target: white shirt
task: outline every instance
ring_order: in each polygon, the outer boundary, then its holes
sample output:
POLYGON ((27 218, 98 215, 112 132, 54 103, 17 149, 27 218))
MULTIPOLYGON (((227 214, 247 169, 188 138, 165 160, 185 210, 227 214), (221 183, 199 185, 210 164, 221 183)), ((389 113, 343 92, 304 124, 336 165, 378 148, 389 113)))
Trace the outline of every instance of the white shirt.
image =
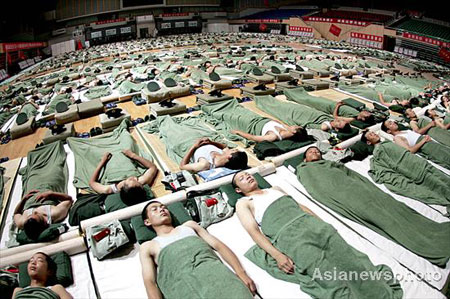
POLYGON ((281 197, 285 195, 281 191, 274 189, 263 189, 264 193, 251 196, 252 197, 246 197, 244 198, 251 199, 252 199, 254 210, 254 215, 255 219, 259 226, 260 224, 261 226, 262 219, 265 212, 270 205, 281 197))
POLYGON ((261 136, 265 136, 268 132, 272 132, 276 135, 279 140, 282 140, 282 135, 281 137, 280 133, 277 128, 284 129, 286 130, 286 128, 281 124, 275 121, 273 121, 271 120, 264 125, 261 132, 261 136))
POLYGON ((203 158, 207 160, 210 164, 210 168, 214 168, 214 163, 212 155, 213 152, 218 152, 216 153, 222 154, 223 152, 221 149, 213 145, 209 144, 202 146, 195 150, 193 157, 194 162, 198 162, 200 158, 203 158))
POLYGON ((197 236, 197 235, 193 229, 187 226, 180 226, 175 229, 175 233, 170 235, 164 236, 158 236, 153 239, 155 241, 159 244, 161 250, 167 246, 177 241, 185 238, 191 236, 197 236))

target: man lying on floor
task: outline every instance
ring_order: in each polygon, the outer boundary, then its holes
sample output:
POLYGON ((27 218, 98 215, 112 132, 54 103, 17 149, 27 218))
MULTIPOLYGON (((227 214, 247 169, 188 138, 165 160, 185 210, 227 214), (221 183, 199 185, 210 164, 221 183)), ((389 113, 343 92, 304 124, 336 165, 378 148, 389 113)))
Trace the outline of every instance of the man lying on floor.
POLYGON ((68 169, 66 163, 66 154, 62 142, 54 142, 31 151, 27 155, 27 166, 19 170, 22 177, 23 198, 18 204, 14 212, 14 222, 18 229, 23 229, 28 237, 33 240, 37 240, 39 236, 50 224, 61 222, 65 219, 72 204, 72 198, 67 193, 67 189, 68 169))
POLYGON ((374 132, 366 130, 362 132, 361 141, 369 146, 375 146, 370 164, 369 174, 376 183, 384 184, 389 190, 397 194, 418 200, 424 203, 442 205, 447 207, 447 213, 450 213, 450 194, 447 189, 450 184, 450 177, 429 163, 424 159, 419 157, 400 146, 390 141, 381 142, 380 136, 374 132))
POLYGON ((244 195, 236 204, 236 212, 243 226, 250 235, 257 245, 245 255, 251 260, 268 271, 277 278, 300 284, 302 290, 314 298, 374 297, 387 298, 401 298, 403 293, 399 284, 393 280, 364 280, 358 279, 345 282, 338 280, 321 280, 313 276, 315 272, 323 273, 334 270, 347 273, 355 272, 357 273, 368 272, 392 274, 391 270, 385 266, 375 267, 365 255, 352 248, 343 240, 332 226, 322 221, 308 209, 276 187, 262 190, 253 176, 245 172, 239 172, 231 179, 236 191, 244 195))
POLYGON ((195 222, 189 221, 177 227, 173 227, 170 213, 166 206, 157 201, 150 201, 145 207, 142 213, 142 217, 146 226, 156 232, 157 236, 153 240, 143 243, 140 248, 140 257, 144 284, 149 298, 208 298, 253 298, 252 294, 257 290, 254 283, 246 273, 235 254, 224 244, 209 233, 195 222), (228 264, 229 264, 236 274, 230 271, 221 261, 214 251, 215 249, 228 264))
MULTIPOLYGON (((255 98, 256 106, 263 111, 275 117, 288 124, 297 128, 300 126, 304 128, 319 130, 326 132, 336 132, 338 139, 343 140, 358 134, 358 129, 352 129, 349 124, 348 121, 340 117, 332 118, 334 117, 312 107, 301 104, 289 102, 283 102, 272 96, 259 96, 255 98)), ((317 138, 321 139, 319 134, 317 138)))
POLYGON ((81 189, 92 188, 94 191, 107 194, 120 192, 125 186, 125 189, 136 185, 143 186, 152 183, 158 171, 156 167, 147 157, 145 152, 141 150, 134 139, 128 131, 129 121, 125 120, 112 132, 93 138, 87 139, 71 137, 66 140, 74 153, 75 161, 75 165, 74 186, 81 189), (106 154, 111 152, 111 156, 106 154))
POLYGON ((423 136, 417 133, 412 130, 400 130, 398 125, 395 121, 391 120, 387 120, 382 123, 381 128, 383 131, 394 136, 394 143, 395 143, 405 148, 412 153, 416 153, 416 152, 430 160, 450 170, 450 148, 442 144, 436 142, 432 140, 430 136, 427 135, 423 136))
POLYGON ((194 173, 210 169, 221 167, 225 167, 231 169, 243 169, 247 167, 248 158, 245 152, 240 151, 235 148, 229 148, 224 139, 219 133, 207 127, 205 123, 197 117, 178 117, 162 116, 146 125, 143 129, 152 134, 159 134, 162 141, 166 146, 167 153, 169 157, 180 165, 180 169, 190 171, 194 173))
POLYGON ((89 186, 96 192, 100 194, 105 194, 120 193, 120 196, 123 202, 127 204, 132 204, 133 200, 137 198, 142 198, 146 196, 145 186, 150 188, 158 172, 157 166, 150 161, 136 154, 127 148, 120 153, 124 155, 133 162, 137 162, 146 169, 144 173, 138 177, 136 176, 131 176, 118 182, 114 182, 111 184, 105 185, 99 182, 99 177, 102 170, 107 167, 107 163, 112 157, 112 153, 105 153, 91 177, 89 181, 89 186))
POLYGON ((232 134, 241 136, 249 140, 258 142, 267 141, 273 141, 287 139, 295 141, 302 141, 307 138, 307 134, 305 130, 299 126, 285 126, 278 122, 259 115, 245 108, 235 100, 231 100, 229 101, 202 105, 202 110, 206 115, 207 120, 214 124, 219 131, 227 131, 232 134))
POLYGON ((404 204, 396 200, 373 184, 366 178, 340 163, 323 160, 320 152, 314 147, 310 147, 305 154, 305 160, 297 166, 297 178, 311 196, 317 201, 338 213, 342 216, 367 227, 377 233, 401 245, 412 252, 426 259, 437 266, 444 267, 450 258, 450 240, 448 236, 450 232, 450 222, 437 223, 418 213, 404 204))
POLYGON ((52 282, 55 281, 57 265, 53 259, 46 254, 41 252, 38 252, 33 255, 28 262, 27 272, 31 280, 30 285, 24 288, 16 287, 12 297, 14 299, 27 299, 31 298, 50 299, 72 299, 71 293, 70 295, 61 284, 52 285, 52 282))
POLYGON ((450 123, 445 124, 443 119, 437 115, 433 109, 428 109, 425 113, 425 117, 417 117, 416 113, 411 108, 405 109, 405 116, 407 117, 410 126, 413 131, 421 135, 427 134, 435 140, 447 146, 450 146, 450 133, 448 130, 450 127, 450 123))
POLYGON ((349 122, 356 120, 367 123, 369 125, 373 125, 375 122, 374 117, 372 113, 366 110, 359 111, 356 109, 348 105, 346 105, 342 102, 337 102, 320 97, 312 96, 307 93, 301 86, 300 88, 290 89, 285 91, 284 93, 287 99, 296 103, 308 106, 315 109, 330 115, 332 115, 336 118, 340 117, 343 118, 349 122))

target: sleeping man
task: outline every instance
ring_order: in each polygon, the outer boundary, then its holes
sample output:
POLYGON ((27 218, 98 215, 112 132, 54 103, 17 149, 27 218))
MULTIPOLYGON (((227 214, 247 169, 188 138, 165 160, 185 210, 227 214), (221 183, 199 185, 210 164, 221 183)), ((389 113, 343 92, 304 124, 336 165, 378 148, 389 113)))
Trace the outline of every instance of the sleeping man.
POLYGON ((426 135, 421 135, 417 133, 412 130, 400 130, 398 125, 395 121, 391 120, 387 120, 382 123, 381 128, 383 131, 394 136, 394 143, 395 143, 405 148, 412 153, 418 153, 424 156, 430 160, 450 170, 450 148, 446 146, 439 143, 433 141, 430 136, 426 135))
MULTIPOLYGON (((367 271, 392 273, 388 267, 384 266, 375 267, 365 255, 352 248, 343 240, 332 226, 322 221, 308 209, 276 187, 265 189, 260 189, 257 182, 253 176, 246 172, 240 172, 234 175, 232 183, 236 191, 244 195, 237 203, 236 208, 237 214, 243 226, 258 246, 253 248, 245 255, 251 260, 266 269, 269 273, 277 278, 299 284, 302 290, 315 298, 343 298, 354 297, 401 298, 403 293, 398 283, 393 281, 377 280, 355 280, 347 281, 314 279, 314 274, 318 271, 322 273, 335 270, 348 273, 352 271, 363 272, 367 271), (267 262, 260 265, 257 260, 267 262)), ((318 157, 317 153, 311 150, 307 155, 307 159, 314 159, 318 157)))
POLYGON ((66 154, 61 141, 43 146, 31 151, 27 155, 27 165, 20 170, 22 177, 23 193, 23 197, 16 207, 14 214, 14 222, 18 229, 23 229, 28 237, 33 240, 37 240, 40 234, 51 224, 61 222, 64 220, 72 204, 72 198, 67 193, 67 187, 68 171, 66 163, 66 154))
POLYGON ((448 236, 450 232, 450 222, 437 223, 418 213, 403 203, 398 201, 380 189, 368 179, 340 163, 322 159, 320 152, 310 153, 308 149, 304 161, 297 166, 297 178, 311 196, 317 201, 344 217, 369 228, 380 235, 397 243, 414 253, 426 259, 437 266, 444 267, 450 258, 450 240, 448 236))
POLYGON ((96 192, 102 194, 120 193, 121 200, 125 203, 131 204, 134 199, 145 197, 146 193, 144 188, 147 184, 149 187, 153 182, 158 172, 157 166, 150 161, 142 157, 127 149, 118 154, 122 154, 131 160, 140 164, 147 169, 140 177, 132 176, 117 182, 107 185, 102 184, 98 181, 101 171, 106 167, 108 162, 112 157, 112 153, 105 153, 91 177, 89 183, 90 187, 96 192))
POLYGON ((375 146, 373 152, 373 156, 370 161, 370 167, 369 174, 376 183, 383 184, 391 191, 397 194, 412 198, 427 204, 433 204, 442 205, 447 207, 447 214, 450 210, 450 194, 447 189, 450 184, 450 177, 432 165, 426 160, 410 152, 406 149, 392 142, 388 141, 382 142, 380 136, 374 132, 366 130, 362 132, 361 141, 369 146, 375 146))
POLYGON ((157 236, 153 240, 143 243, 140 248, 140 257, 144 284, 149 298, 189 298, 252 298, 256 290, 255 284, 246 273, 235 254, 224 244, 209 233, 195 222, 189 221, 177 227, 173 227, 170 213, 166 206, 157 201, 151 201, 143 208, 142 217, 145 225, 156 232, 157 236), (221 261, 219 257, 215 254, 214 249, 229 264, 235 273, 231 272, 221 261))
POLYGON ((231 149, 224 144, 212 141, 208 137, 204 137, 197 140, 192 146, 186 154, 180 164, 180 169, 190 171, 194 173, 219 167, 225 167, 231 169, 243 169, 247 167, 248 158, 245 152, 239 151, 237 148, 231 149))

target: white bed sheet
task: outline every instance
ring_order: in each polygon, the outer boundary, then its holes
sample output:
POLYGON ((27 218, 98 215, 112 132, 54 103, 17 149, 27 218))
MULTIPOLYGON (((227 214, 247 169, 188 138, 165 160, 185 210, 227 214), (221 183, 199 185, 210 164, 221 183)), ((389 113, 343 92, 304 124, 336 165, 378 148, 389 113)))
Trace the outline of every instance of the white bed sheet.
POLYGON ((132 299, 141 298, 147 298, 147 296, 141 273, 141 268, 139 256, 139 245, 135 243, 132 250, 125 255, 120 257, 110 258, 106 258, 102 261, 98 261, 89 251, 95 281, 99 292, 102 298, 117 298, 123 299, 128 298, 132 299))
POLYGON ((85 252, 74 255, 70 257, 71 261, 73 278, 74 278, 74 284, 65 289, 71 294, 73 298, 80 299, 96 298, 94 284, 91 277, 87 258, 87 253, 85 252))
MULTIPOLYGON (((439 289, 443 287, 449 274, 450 263, 448 263, 445 269, 438 267, 421 257, 420 257, 394 242, 378 234, 366 227, 345 218, 335 212, 322 204, 315 202, 315 204, 319 206, 340 221, 351 227, 356 232, 368 240, 387 256, 391 257, 406 267, 413 272, 424 277, 431 276, 436 278, 429 281, 430 284, 439 289)), ((302 192, 312 198, 298 180, 296 176, 285 167, 277 167, 277 171, 289 184, 302 192)), ((411 296, 415 298, 420 296, 411 296)))

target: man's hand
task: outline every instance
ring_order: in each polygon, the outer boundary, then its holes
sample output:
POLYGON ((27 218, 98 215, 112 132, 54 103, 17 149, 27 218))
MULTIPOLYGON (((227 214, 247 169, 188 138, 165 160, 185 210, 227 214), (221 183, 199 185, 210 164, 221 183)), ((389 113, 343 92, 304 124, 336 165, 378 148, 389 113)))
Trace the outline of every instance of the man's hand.
POLYGON ((430 136, 429 135, 425 135, 423 140, 425 141, 423 142, 430 142, 432 140, 430 136))
POLYGON ((292 260, 287 256, 283 254, 281 254, 275 258, 277 262, 278 268, 288 274, 293 274, 294 272, 294 264, 292 260))
POLYGON ((48 191, 40 193, 36 197, 36 201, 38 202, 42 202, 48 199, 52 196, 53 192, 49 191, 48 191))
POLYGON ((248 276, 246 272, 243 272, 236 275, 243 281, 243 283, 246 285, 253 295, 255 295, 256 291, 256 286, 253 280, 248 276))
POLYGON ((197 148, 202 147, 200 146, 206 145, 211 143, 211 140, 209 138, 206 137, 198 139, 194 145, 197 148))
POLYGON ((38 191, 40 190, 34 189, 30 191, 23 197, 22 201, 23 200, 27 200, 34 195, 34 194, 40 192, 38 191))
POLYGON ((122 150, 122 153, 126 156, 130 158, 133 158, 135 154, 129 149, 126 149, 122 150))
POLYGON ((436 122, 434 120, 430 122, 430 126, 433 127, 437 126, 436 125, 436 122))
POLYGON ((111 159, 112 155, 111 153, 107 152, 103 155, 101 162, 103 164, 105 164, 111 159))

